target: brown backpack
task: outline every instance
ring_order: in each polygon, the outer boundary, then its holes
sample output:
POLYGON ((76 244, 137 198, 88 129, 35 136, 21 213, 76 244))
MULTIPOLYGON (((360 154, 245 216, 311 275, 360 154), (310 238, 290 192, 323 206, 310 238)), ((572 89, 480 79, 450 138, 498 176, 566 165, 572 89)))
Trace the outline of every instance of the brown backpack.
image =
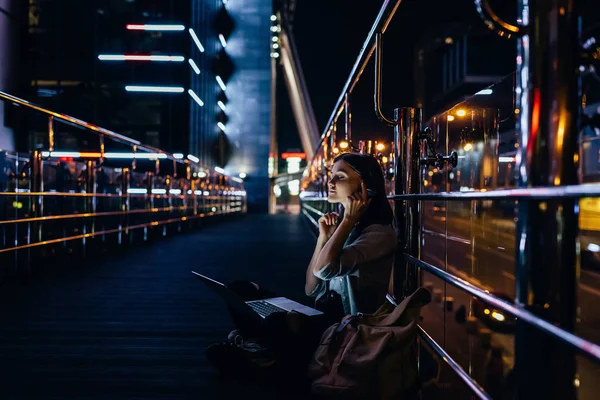
POLYGON ((355 316, 346 316, 342 321, 331 326, 323 334, 318 347, 309 366, 308 376, 310 380, 313 394, 330 397, 384 399, 401 399, 404 393, 415 385, 418 373, 416 351, 417 325, 419 321, 421 308, 430 302, 431 298, 430 292, 423 288, 419 288, 395 307, 388 301, 373 314, 359 314, 355 316))

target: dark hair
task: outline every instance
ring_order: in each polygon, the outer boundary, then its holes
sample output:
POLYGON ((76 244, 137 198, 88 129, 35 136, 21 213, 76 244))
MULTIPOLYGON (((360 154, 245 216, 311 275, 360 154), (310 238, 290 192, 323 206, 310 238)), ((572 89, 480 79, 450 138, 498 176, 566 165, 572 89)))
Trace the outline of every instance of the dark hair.
MULTIPOLYGON (((393 212, 387 197, 384 176, 379 162, 373 156, 354 153, 345 153, 335 158, 334 164, 341 160, 345 161, 361 178, 365 185, 370 195, 371 201, 370 205, 362 216, 356 229, 358 234, 368 226, 372 224, 393 225, 393 212)), ((340 214, 340 218, 343 218, 344 209, 340 214)))

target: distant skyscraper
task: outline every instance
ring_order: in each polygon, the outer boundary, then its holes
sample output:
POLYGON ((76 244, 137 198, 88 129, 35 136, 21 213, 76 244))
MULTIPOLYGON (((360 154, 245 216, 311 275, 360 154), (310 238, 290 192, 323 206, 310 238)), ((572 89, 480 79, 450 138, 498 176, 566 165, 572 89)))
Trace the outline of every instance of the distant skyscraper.
MULTIPOLYGON (((117 1, 99 0, 79 1, 57 0, 31 0, 24 16, 28 32, 20 66, 22 88, 17 95, 50 108, 90 121, 164 150, 197 156, 201 165, 222 167, 231 175, 246 174, 250 210, 266 211, 269 186, 267 173, 270 127, 270 18, 273 7, 270 1, 246 0, 231 2, 224 0, 129 0, 117 1)), ((16 145, 21 151, 45 144, 46 136, 43 120, 13 121, 14 128, 27 133, 16 145)), ((69 127, 58 125, 56 142, 66 150, 85 147, 86 142, 67 132, 69 127)))

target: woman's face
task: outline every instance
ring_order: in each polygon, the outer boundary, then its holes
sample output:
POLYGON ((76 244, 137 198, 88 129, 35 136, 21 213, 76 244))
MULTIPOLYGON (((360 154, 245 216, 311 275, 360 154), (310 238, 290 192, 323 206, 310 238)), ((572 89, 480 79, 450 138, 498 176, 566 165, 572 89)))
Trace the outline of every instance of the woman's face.
POLYGON ((348 196, 358 191, 360 187, 361 177, 343 160, 339 160, 334 165, 331 172, 331 179, 328 184, 328 202, 333 203, 337 203, 344 202, 348 196))

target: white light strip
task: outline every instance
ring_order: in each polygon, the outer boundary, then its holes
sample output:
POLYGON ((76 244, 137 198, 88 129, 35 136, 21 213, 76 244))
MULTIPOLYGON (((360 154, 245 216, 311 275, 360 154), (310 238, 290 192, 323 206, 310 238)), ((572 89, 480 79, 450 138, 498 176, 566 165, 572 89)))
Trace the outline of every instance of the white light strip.
POLYGON ((181 153, 174 153, 173 156, 176 159, 181 159, 185 156, 181 153))
POLYGON ((144 24, 129 24, 125 26, 129 30, 155 31, 182 31, 186 28, 182 25, 166 25, 144 24))
POLYGON ((177 87, 155 86, 143 86, 129 85, 125 87, 125 91, 132 92, 143 92, 166 93, 183 93, 185 88, 181 87, 177 87))
POLYGON ((181 190, 179 189, 170 189, 169 192, 170 194, 177 195, 181 195, 181 190))
POLYGON ((127 191, 127 193, 132 194, 147 194, 147 189, 143 188, 128 188, 127 191))
POLYGON ((45 157, 59 158, 62 157, 78 158, 81 156, 79 152, 56 151, 55 151, 53 152, 42 152, 42 156, 45 157))
POLYGON ((207 176, 206 172, 202 171, 200 172, 198 172, 198 177, 201 178, 205 178, 207 176))
POLYGON ((515 157, 508 157, 500 156, 499 158, 499 162, 503 163, 514 162, 516 161, 515 157))
POLYGON ((223 91, 226 91, 226 86, 224 82, 223 81, 220 76, 216 76, 216 80, 220 87, 223 91))
POLYGON ((204 191, 203 194, 205 196, 209 196, 210 194, 210 192, 208 191, 204 191))
POLYGON ((128 159, 132 158, 143 159, 166 159, 168 154, 160 153, 112 153, 104 153, 104 157, 111 159, 128 159))
POLYGON ((161 55, 115 55, 105 54, 103 55, 98 55, 98 59, 102 61, 148 61, 171 62, 181 62, 185 60, 184 56, 161 55))
POLYGON ((222 122, 218 122, 217 124, 220 129, 224 132, 226 132, 226 128, 224 124, 222 122))
POLYGON ((166 189, 152 189, 152 194, 157 194, 161 195, 162 194, 167 194, 166 189))
POLYGON ((201 53, 205 51, 204 48, 201 43, 196 34, 192 28, 188 28, 190 29, 188 30, 193 40, 197 46, 201 53))
POLYGON ((199 106, 203 106, 204 104, 204 103, 197 95, 192 89, 188 89, 188 93, 196 102, 199 106))
POLYGON ((199 158, 197 158, 197 157, 190 154, 188 154, 187 158, 191 161, 196 162, 194 163, 198 163, 199 162, 199 158))
POLYGON ((215 167, 214 170, 219 173, 225 175, 226 175, 226 174, 225 170, 219 167, 215 167))
MULTIPOLYGON (((104 158, 111 159, 130 159, 134 158, 141 159, 166 159, 168 154, 162 153, 113 153, 109 152, 104 154, 104 158)), ((57 151, 49 152, 45 151, 41 153, 43 157, 58 158, 66 157, 71 158, 92 157, 100 157, 100 153, 85 153, 77 152, 61 151, 57 151)))
POLYGON ((491 89, 484 89, 474 94, 477 95, 491 95, 493 92, 493 90, 491 89))
POLYGON ((200 190, 195 190, 194 193, 196 196, 200 196, 202 195, 202 191, 200 190))
POLYGON ((225 112, 226 111, 226 107, 224 103, 222 101, 218 101, 217 103, 220 109, 225 112))
POLYGON ((243 180, 240 178, 236 177, 232 177, 232 180, 239 183, 243 183, 243 180))
POLYGON ((200 70, 194 61, 190 58, 188 61, 190 65, 196 74, 200 74, 201 71, 200 70))
POLYGON ((226 40, 222 34, 219 34, 218 36, 220 41, 223 48, 226 48, 227 44, 226 40))

